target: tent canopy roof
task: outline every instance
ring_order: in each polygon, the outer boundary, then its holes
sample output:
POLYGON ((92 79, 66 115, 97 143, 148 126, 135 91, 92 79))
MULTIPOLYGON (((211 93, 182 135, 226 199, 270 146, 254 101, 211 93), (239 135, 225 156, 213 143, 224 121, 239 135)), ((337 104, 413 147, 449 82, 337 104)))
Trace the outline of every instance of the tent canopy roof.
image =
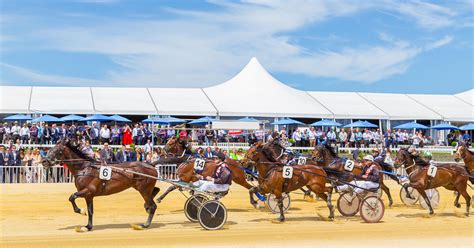
POLYGON ((423 120, 436 120, 470 122, 474 122, 474 89, 454 95, 435 95, 335 92, 302 91, 291 87, 277 80, 265 70, 256 58, 252 58, 249 62, 236 76, 221 84, 205 88, 129 88, 107 87, 60 87, 0 86, 0 114, 28 113, 57 114, 78 114, 85 115, 99 113, 105 114, 142 115, 165 115, 192 116, 267 117, 360 119, 423 120))
POLYGON ((268 73, 261 65, 256 58, 252 58, 248 64, 235 76, 229 80, 221 84, 203 89, 204 90, 218 110, 220 115, 225 116, 251 116, 274 117, 284 117, 288 116, 295 117, 333 117, 332 113, 312 98, 307 92, 298 90, 290 87, 277 80, 268 73))

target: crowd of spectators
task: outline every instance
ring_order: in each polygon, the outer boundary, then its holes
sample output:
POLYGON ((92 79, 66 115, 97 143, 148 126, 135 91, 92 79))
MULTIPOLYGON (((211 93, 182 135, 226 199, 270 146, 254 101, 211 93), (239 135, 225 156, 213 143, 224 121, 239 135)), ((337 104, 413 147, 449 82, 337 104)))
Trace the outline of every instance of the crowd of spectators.
MULTIPOLYGON (((73 137, 78 140, 87 141, 93 145, 103 144, 107 143, 113 145, 138 145, 142 146, 147 144, 164 145, 170 137, 177 136, 184 140, 195 142, 202 146, 216 146, 218 142, 242 142, 251 144, 270 136, 272 132, 268 130, 262 130, 235 132, 230 132, 226 130, 195 129, 175 128, 169 128, 157 125, 149 125, 141 123, 108 126, 106 123, 101 126, 94 122, 90 125, 84 124, 63 124, 34 123, 21 125, 17 122, 0 124, 0 140, 4 144, 54 144, 63 137, 73 137)), ((287 134, 286 130, 281 131, 282 135, 286 136, 290 145, 298 147, 312 147, 323 142, 335 143, 343 147, 367 147, 382 144, 393 147, 400 145, 413 145, 419 147, 427 145, 452 145, 452 143, 461 141, 470 142, 471 138, 468 132, 451 131, 445 139, 439 140, 433 140, 431 136, 425 134, 421 131, 403 130, 387 130, 384 134, 378 129, 365 129, 359 128, 349 129, 319 128, 311 127, 307 128, 290 129, 287 134)))

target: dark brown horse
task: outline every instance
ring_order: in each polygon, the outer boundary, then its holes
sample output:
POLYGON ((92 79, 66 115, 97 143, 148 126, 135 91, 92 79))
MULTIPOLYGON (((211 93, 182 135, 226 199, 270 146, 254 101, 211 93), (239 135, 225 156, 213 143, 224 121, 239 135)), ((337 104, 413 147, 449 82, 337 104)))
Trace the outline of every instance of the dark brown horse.
POLYGON ((430 177, 428 174, 428 166, 423 167, 415 165, 414 156, 406 149, 400 147, 395 160, 395 167, 405 166, 406 171, 409 175, 409 186, 417 190, 421 196, 422 196, 429 207, 429 211, 430 215, 434 214, 430 201, 426 194, 425 190, 440 187, 444 187, 449 190, 456 191, 463 196, 466 202, 466 211, 465 215, 469 217, 469 213, 471 198, 467 192, 467 181, 469 176, 464 168, 460 166, 451 164, 436 164, 437 171, 434 177, 430 177))
POLYGON ((64 139, 59 142, 51 149, 43 160, 43 166, 49 167, 59 163, 65 164, 74 177, 74 181, 78 192, 73 193, 69 198, 75 213, 82 214, 87 214, 84 210, 79 208, 75 202, 76 198, 84 198, 87 204, 88 224, 75 230, 81 232, 93 230, 93 197, 115 194, 131 187, 137 190, 141 195, 145 202, 144 207, 148 214, 148 218, 144 224, 131 226, 135 229, 142 229, 150 227, 157 205, 152 200, 161 189, 155 187, 157 172, 154 167, 142 162, 132 162, 116 164, 112 164, 113 167, 110 180, 103 180, 99 178, 99 169, 101 165, 85 155, 68 139, 64 139), (142 175, 130 173, 132 172, 138 173, 142 175))
POLYGON ((191 145, 185 140, 179 138, 179 137, 174 136, 170 138, 169 138, 166 144, 165 143, 164 151, 169 155, 179 156, 183 156, 186 154, 190 154, 192 153, 191 149, 192 149, 191 145))
POLYGON ((293 175, 291 179, 287 179, 283 178, 283 164, 280 163, 270 162, 267 156, 269 154, 261 141, 254 144, 248 151, 243 161, 243 164, 255 164, 259 174, 258 181, 260 184, 249 191, 253 193, 258 192, 265 194, 274 194, 277 201, 280 212, 279 221, 283 222, 285 218, 283 211, 283 199, 282 194, 297 190, 305 186, 309 187, 310 190, 326 201, 330 212, 329 218, 330 220, 334 219, 334 208, 331 202, 331 197, 332 187, 326 187, 326 178, 327 176, 324 170, 317 166, 311 165, 296 165, 292 166, 293 170, 293 175))
MULTIPOLYGON (((213 176, 218 166, 219 161, 212 159, 206 159, 206 161, 202 172, 197 173, 194 168, 195 158, 182 162, 178 167, 176 172, 178 177, 180 181, 185 182, 193 182, 198 181, 197 175, 208 176, 213 176)), ((237 161, 226 157, 225 161, 232 172, 232 181, 250 190, 253 186, 249 184, 246 180, 246 173, 244 169, 241 164, 237 161)), ((160 196, 157 200, 158 204, 171 192, 180 187, 172 185, 162 194, 160 196)), ((250 203, 255 207, 257 207, 257 201, 253 198, 253 194, 250 192, 250 203)))
MULTIPOLYGON (((353 175, 360 175, 362 171, 362 168, 356 164, 353 169, 352 173, 344 173, 345 171, 344 167, 345 163, 344 159, 339 158, 332 148, 327 146, 322 145, 318 145, 312 152, 311 156, 313 161, 327 169, 333 171, 337 173, 329 173, 332 175, 333 174, 337 177, 344 177, 342 180, 348 182, 353 180, 353 175)), ((393 202, 392 195, 391 197, 390 189, 385 185, 383 180, 383 176, 380 176, 380 180, 379 183, 382 189, 386 194, 388 198, 389 202, 389 206, 392 206, 393 202)), ((382 170, 382 167, 375 162, 379 170, 382 170)))

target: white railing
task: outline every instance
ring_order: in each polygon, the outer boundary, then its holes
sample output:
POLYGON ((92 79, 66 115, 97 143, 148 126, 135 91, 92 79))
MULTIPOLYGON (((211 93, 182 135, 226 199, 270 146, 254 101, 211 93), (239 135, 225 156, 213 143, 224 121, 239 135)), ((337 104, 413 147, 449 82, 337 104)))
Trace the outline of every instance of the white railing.
POLYGON ((66 183, 73 182, 72 176, 69 170, 65 167, 59 166, 55 166, 48 168, 41 166, 5 166, 0 168, 0 183, 66 183))
MULTIPOLYGON (((19 183, 70 183, 74 180, 72 175, 69 170, 65 167, 59 166, 55 166, 48 168, 41 166, 5 166, 0 168, 0 183, 10 183, 14 184, 19 183)), ((167 165, 157 165, 158 178, 162 179, 171 180, 178 180, 176 172, 176 165, 172 164, 167 165)))

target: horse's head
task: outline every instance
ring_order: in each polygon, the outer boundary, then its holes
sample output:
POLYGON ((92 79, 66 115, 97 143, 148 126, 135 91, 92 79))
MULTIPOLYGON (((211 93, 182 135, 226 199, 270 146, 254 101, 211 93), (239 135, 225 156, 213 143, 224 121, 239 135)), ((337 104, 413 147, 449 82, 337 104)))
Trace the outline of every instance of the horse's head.
POLYGON ((175 136, 169 138, 164 148, 164 150, 168 153, 175 154, 175 155, 179 154, 180 155, 184 150, 181 143, 179 142, 179 138, 175 136))
POLYGON ((59 162, 59 161, 64 159, 64 158, 67 153, 68 147, 72 141, 68 138, 64 138, 66 139, 61 139, 54 147, 49 150, 47 154, 42 160, 42 165, 47 168, 53 166, 59 162))
POLYGON ((458 162, 462 159, 466 157, 466 154, 468 150, 467 145, 466 143, 462 142, 457 148, 455 153, 454 154, 454 159, 457 163, 458 162))
POLYGON ((337 155, 332 147, 326 144, 324 145, 319 145, 314 148, 316 149, 313 149, 311 157, 315 162, 320 163, 324 163, 328 162, 337 158, 337 155))
POLYGON ((275 162, 281 159, 286 149, 281 143, 279 139, 276 139, 263 145, 262 148, 262 151, 270 162, 275 162))
POLYGON ((311 154, 311 159, 312 159, 317 162, 324 162, 324 155, 323 146, 319 145, 313 149, 313 150, 311 154))
POLYGON ((403 148, 400 148, 396 155, 394 163, 394 167, 398 169, 400 166, 409 164, 413 161, 413 157, 412 156, 407 149, 403 148))
POLYGON ((260 156, 262 152, 263 147, 263 143, 262 141, 258 141, 253 145, 251 146, 245 155, 242 161, 242 164, 246 165, 247 164, 254 164, 260 160, 260 156))

